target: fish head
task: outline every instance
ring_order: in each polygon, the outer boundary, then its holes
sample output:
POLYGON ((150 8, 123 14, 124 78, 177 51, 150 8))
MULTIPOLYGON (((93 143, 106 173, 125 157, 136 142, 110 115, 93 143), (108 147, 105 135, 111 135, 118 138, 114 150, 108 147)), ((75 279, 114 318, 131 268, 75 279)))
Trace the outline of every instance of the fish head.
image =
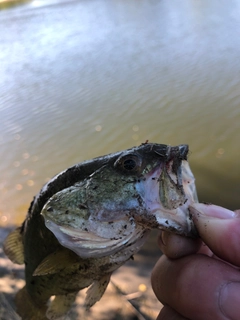
POLYGON ((51 230, 63 246, 67 246, 76 253, 76 246, 82 249, 77 253, 82 256, 89 255, 89 249, 96 253, 101 249, 101 254, 111 253, 124 245, 135 242, 137 238, 143 238, 144 231, 157 228, 192 237, 196 235, 196 231, 191 219, 188 208, 191 203, 197 201, 194 179, 187 161, 188 145, 183 145, 172 147, 167 145, 146 143, 114 155, 106 156, 106 161, 95 171, 82 181, 77 182, 72 186, 57 193, 46 203, 41 213, 44 217, 46 226, 51 230))
POLYGON ((157 228, 169 231, 186 236, 195 237, 197 233, 188 208, 191 203, 198 201, 195 184, 195 180, 187 160, 188 150, 188 145, 181 145, 174 147, 161 144, 144 144, 139 147, 124 153, 115 161, 114 167, 123 177, 127 177, 127 183, 122 183, 117 187, 128 200, 122 203, 128 204, 129 216, 133 216, 136 222, 149 229, 157 228))

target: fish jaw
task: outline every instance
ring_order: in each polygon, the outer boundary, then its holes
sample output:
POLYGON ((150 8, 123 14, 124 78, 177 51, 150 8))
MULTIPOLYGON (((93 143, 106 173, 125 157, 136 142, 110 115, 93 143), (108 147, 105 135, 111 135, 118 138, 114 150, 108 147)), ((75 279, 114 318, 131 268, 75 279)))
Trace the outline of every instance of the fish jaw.
POLYGON ((187 161, 183 160, 179 168, 177 176, 173 174, 172 170, 168 175, 169 168, 169 164, 165 165, 160 165, 145 176, 136 186, 138 192, 141 197, 147 213, 136 215, 134 218, 141 224, 152 229, 156 228, 195 238, 198 234, 191 218, 191 215, 188 208, 194 202, 198 202, 195 184, 194 181, 194 177, 187 161))
MULTIPOLYGON (((77 229, 70 227, 60 226, 52 221, 48 220, 46 223, 47 228, 52 231, 57 238, 61 245, 73 251, 79 256, 84 259, 89 258, 100 258, 106 256, 111 256, 119 252, 124 252, 125 259, 123 256, 124 262, 129 259, 132 255, 140 249, 145 242, 149 234, 149 230, 142 226, 134 226, 124 234, 119 237, 111 238, 106 236, 102 237, 98 235, 94 232, 88 231, 88 232, 77 229)), ((104 229, 108 229, 106 223, 102 223, 101 226, 104 229)))

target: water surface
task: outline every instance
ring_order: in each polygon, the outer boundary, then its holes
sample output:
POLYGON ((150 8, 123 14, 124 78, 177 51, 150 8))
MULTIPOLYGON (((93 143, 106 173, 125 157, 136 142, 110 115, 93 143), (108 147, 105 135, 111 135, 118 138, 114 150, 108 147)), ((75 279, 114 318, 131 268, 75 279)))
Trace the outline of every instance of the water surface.
POLYGON ((233 208, 240 207, 239 198, 240 186, 239 182, 240 98, 240 2, 236 0, 207 1, 185 0, 179 1, 161 0, 134 0, 46 1, 40 0, 31 2, 0 12, 0 202, 0 221, 2 225, 21 222, 33 197, 47 180, 60 171, 80 161, 137 145, 146 141, 176 145, 182 143, 189 143, 191 152, 189 159, 196 178, 200 200, 207 201, 233 208))

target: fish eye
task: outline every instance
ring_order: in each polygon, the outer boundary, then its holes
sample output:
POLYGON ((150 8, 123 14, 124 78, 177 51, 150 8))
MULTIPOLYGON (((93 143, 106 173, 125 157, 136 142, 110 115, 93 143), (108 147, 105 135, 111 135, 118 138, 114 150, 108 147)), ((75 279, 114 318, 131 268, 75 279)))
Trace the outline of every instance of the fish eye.
POLYGON ((133 173, 138 171, 141 167, 141 159, 136 155, 130 154, 121 157, 115 162, 114 167, 116 167, 123 170, 128 173, 133 173))
POLYGON ((128 159, 124 160, 123 164, 123 168, 129 171, 134 169, 135 168, 137 164, 135 160, 133 159, 128 159))

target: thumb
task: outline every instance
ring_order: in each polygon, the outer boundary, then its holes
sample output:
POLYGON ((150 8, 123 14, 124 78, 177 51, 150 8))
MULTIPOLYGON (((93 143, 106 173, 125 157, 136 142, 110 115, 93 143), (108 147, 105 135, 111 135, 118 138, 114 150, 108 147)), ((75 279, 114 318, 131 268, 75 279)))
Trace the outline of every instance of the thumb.
POLYGON ((194 223, 198 231, 200 236, 205 244, 220 258, 233 264, 240 267, 240 252, 239 248, 240 238, 240 215, 239 211, 234 212, 219 206, 198 203, 191 206, 190 210, 193 217, 194 223))

